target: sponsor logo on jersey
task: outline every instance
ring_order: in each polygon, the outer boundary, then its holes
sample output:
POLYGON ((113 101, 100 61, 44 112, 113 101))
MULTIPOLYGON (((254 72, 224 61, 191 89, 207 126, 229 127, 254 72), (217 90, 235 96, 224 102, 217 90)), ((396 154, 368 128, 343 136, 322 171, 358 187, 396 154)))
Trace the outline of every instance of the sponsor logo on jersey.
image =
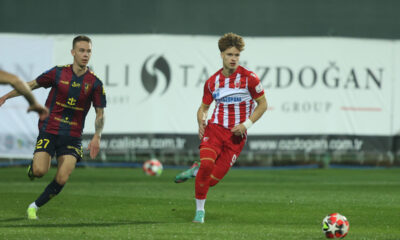
POLYGON ((75 105, 77 100, 72 97, 68 99, 67 104, 73 106, 75 105))
POLYGON ((220 101, 225 103, 236 102, 240 102, 242 101, 242 97, 238 97, 232 96, 234 97, 223 97, 220 101))
POLYGON ((74 87, 79 87, 82 85, 80 83, 74 82, 73 82, 71 86, 74 87))

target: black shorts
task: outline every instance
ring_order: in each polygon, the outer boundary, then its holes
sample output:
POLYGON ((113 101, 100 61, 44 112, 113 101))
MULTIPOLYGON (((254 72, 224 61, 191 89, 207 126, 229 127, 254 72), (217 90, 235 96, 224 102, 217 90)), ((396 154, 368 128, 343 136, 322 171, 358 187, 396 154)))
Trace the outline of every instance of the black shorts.
POLYGON ((39 152, 45 152, 49 153, 53 158, 55 154, 57 158, 63 155, 72 155, 77 158, 77 162, 81 161, 83 156, 82 143, 82 139, 77 137, 65 136, 52 134, 45 132, 41 131, 38 136, 36 145, 34 153, 39 152))

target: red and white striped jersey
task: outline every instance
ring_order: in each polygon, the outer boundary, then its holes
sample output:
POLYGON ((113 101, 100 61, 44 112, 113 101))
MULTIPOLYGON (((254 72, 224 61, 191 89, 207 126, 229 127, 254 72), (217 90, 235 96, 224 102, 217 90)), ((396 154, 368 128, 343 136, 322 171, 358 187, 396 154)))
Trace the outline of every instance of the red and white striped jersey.
POLYGON ((223 68, 218 71, 211 77, 207 80, 204 86, 204 92, 202 101, 206 105, 210 105, 214 99, 216 102, 212 116, 208 123, 212 123, 220 125, 228 129, 231 129, 235 126, 245 121, 253 113, 255 106, 254 100, 264 95, 264 90, 258 77, 252 72, 239 65, 234 73, 228 77, 225 77, 222 73, 223 68))

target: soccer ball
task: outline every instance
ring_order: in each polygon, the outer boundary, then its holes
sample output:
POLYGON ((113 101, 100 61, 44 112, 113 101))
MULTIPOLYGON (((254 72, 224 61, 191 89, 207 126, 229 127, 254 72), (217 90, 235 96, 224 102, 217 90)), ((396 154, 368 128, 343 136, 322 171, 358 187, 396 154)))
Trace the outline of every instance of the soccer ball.
POLYGON ((349 223, 346 217, 338 213, 334 213, 327 216, 323 219, 322 225, 322 229, 325 234, 327 238, 344 238, 347 234, 349 230, 349 223))
POLYGON ((144 162, 143 167, 143 171, 147 174, 145 175, 152 176, 160 176, 163 170, 163 167, 160 161, 156 159, 152 159, 144 162))

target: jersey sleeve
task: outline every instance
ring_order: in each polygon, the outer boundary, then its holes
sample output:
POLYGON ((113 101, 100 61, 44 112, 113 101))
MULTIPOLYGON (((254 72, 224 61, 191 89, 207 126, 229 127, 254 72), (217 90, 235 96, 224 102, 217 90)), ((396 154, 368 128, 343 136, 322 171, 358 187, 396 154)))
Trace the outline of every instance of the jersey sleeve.
POLYGON ((257 75, 253 73, 251 73, 248 79, 248 88, 251 95, 253 99, 256 99, 264 95, 264 90, 262 84, 259 79, 257 75))
POLYGON ((36 79, 36 81, 40 87, 48 88, 53 86, 55 85, 56 73, 56 67, 54 67, 49 70, 43 73, 39 76, 36 79))
POLYGON ((203 104, 208 105, 210 105, 212 103, 213 99, 213 97, 209 87, 209 81, 206 81, 205 86, 204 84, 203 96, 202 100, 203 104))
POLYGON ((102 83, 100 80, 97 80, 95 85, 94 88, 93 102, 93 106, 99 108, 105 108, 106 106, 106 95, 103 84, 102 83))

